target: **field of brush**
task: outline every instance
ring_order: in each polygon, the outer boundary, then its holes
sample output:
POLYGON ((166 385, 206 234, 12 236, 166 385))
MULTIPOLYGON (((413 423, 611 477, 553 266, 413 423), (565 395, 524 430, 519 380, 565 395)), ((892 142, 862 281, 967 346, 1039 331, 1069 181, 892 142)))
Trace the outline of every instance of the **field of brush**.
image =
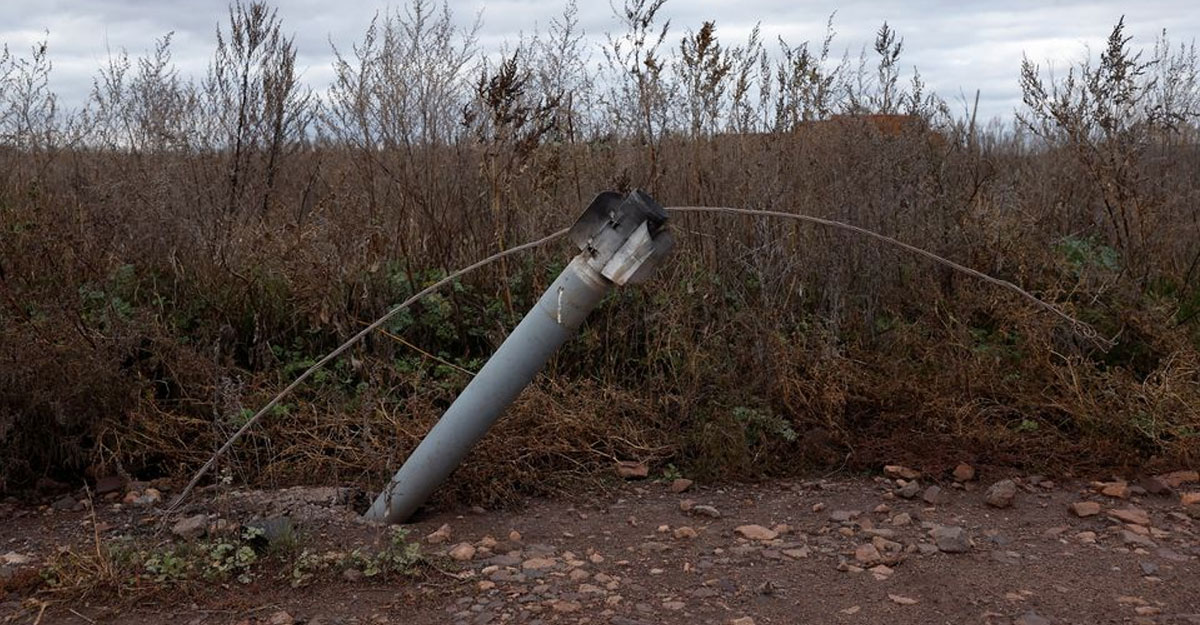
MULTIPOLYGON (((495 61, 428 3, 380 16, 353 51, 340 56, 331 90, 313 94, 297 79, 296 50, 265 5, 234 6, 206 78, 192 79, 175 72, 166 38, 145 58, 113 57, 98 71, 92 100, 76 111, 57 109, 46 51, 8 50, 0 60, 0 491, 19 492, 43 476, 70 482, 117 473, 144 479, 186 476, 267 400, 317 359, 417 290, 466 264, 569 225, 598 191, 642 188, 664 205, 729 206, 809 214, 865 227, 1022 286, 1097 330, 1100 342, 1006 291, 857 235, 789 221, 693 213, 672 218, 677 252, 648 285, 615 291, 524 394, 438 496, 486 504, 610 476, 614 460, 646 461, 654 471, 728 481, 899 462, 935 470, 960 462, 1088 471, 1131 465, 1173 468, 1200 460, 1200 82, 1194 49, 1160 44, 1140 55, 1118 25, 1102 55, 1053 80, 1032 64, 1016 68, 1026 97, 1017 121, 985 123, 951 108, 901 69, 899 36, 884 25, 864 64, 830 62, 826 46, 790 46, 766 56, 763 41, 721 42, 711 24, 662 32, 654 3, 634 2, 604 51, 586 50, 568 11, 550 30, 495 61)), ((291 395, 220 464, 215 478, 246 484, 349 483, 375 488, 389 475, 574 252, 565 241, 490 265, 408 310, 291 395)))

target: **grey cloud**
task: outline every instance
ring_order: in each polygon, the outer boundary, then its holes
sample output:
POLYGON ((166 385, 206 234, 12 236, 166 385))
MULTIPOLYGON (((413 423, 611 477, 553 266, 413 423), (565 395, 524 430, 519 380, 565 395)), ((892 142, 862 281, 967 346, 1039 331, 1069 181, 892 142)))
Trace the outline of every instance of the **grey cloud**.
MULTIPOLYGON (((1188 41, 1200 34, 1200 14, 1189 1, 1147 0, 1138 3, 1013 0, 1004 4, 923 0, 902 3, 871 1, 843 5, 829 1, 743 0, 739 2, 671 0, 662 15, 672 21, 671 46, 686 30, 698 28, 704 19, 716 20, 718 36, 729 43, 740 43, 758 22, 769 46, 780 36, 792 44, 822 41, 827 17, 836 11, 834 48, 837 57, 847 50, 853 56, 870 43, 876 29, 885 19, 905 38, 904 66, 917 66, 929 87, 951 101, 980 89, 981 113, 987 116, 1008 116, 1019 102, 1017 75, 1022 56, 1063 67, 1083 56, 1085 44, 1098 51, 1113 23, 1123 14, 1136 43, 1149 47, 1160 30, 1167 27, 1174 41, 1188 41)), ((0 40, 19 52, 49 33, 51 57, 55 65, 54 86, 65 106, 77 106, 85 101, 96 71, 111 50, 125 49, 136 55, 153 47, 154 39, 173 30, 173 54, 181 72, 202 75, 214 45, 216 25, 227 20, 227 3, 222 0, 170 2, 139 0, 6 0, 0 11, 0 40)), ((287 31, 295 36, 305 78, 315 89, 323 89, 331 76, 331 43, 348 52, 376 13, 390 10, 388 3, 376 1, 279 0, 275 3, 287 31)), ((458 21, 467 27, 482 12, 479 47, 491 52, 538 28, 545 30, 565 6, 560 0, 468 0, 449 3, 458 21)), ((603 34, 619 27, 606 1, 579 2, 579 24, 595 43, 603 42, 603 34)))

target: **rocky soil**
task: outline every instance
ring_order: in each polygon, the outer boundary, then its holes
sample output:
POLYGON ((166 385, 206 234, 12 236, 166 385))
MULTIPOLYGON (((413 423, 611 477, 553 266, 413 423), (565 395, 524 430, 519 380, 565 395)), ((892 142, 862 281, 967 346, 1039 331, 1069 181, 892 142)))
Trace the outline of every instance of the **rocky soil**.
POLYGON ((1033 625, 1079 623, 1200 624, 1200 476, 1188 471, 1130 481, 1089 482, 1029 476, 987 479, 986 472, 965 465, 935 480, 904 467, 888 467, 881 476, 704 488, 685 481, 631 481, 607 492, 583 494, 574 501, 530 501, 505 511, 456 510, 431 513, 410 526, 426 562, 411 575, 374 575, 338 556, 386 541, 387 530, 357 518, 367 498, 351 489, 321 488, 201 494, 187 510, 164 525, 158 515, 170 484, 99 484, 94 514, 80 493, 57 496, 38 508, 11 502, 0 504, 0 576, 9 590, 0 592, 0 622, 37 623, 321 624, 390 623, 482 625, 556 623, 627 625, 668 623, 755 624, 780 623, 840 623, 1033 625), (44 570, 66 547, 85 554, 99 540, 155 548, 206 540, 248 525, 263 528, 269 539, 282 531, 315 561, 335 562, 300 580, 285 567, 258 571, 250 580, 184 584, 171 588, 82 593, 14 583, 30 572, 44 570))

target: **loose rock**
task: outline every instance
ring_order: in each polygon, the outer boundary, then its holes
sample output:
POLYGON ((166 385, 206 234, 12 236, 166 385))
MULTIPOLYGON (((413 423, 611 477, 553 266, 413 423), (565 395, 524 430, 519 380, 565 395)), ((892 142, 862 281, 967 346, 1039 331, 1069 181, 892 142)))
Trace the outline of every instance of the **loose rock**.
POLYGON ((521 563, 522 569, 527 570, 541 570, 554 567, 556 563, 554 559, 550 558, 530 558, 521 563))
POLYGON ((955 468, 953 472, 953 479, 958 482, 965 482, 973 480, 975 476, 975 470, 971 465, 964 463, 960 463, 955 468))
POLYGON ((207 529, 207 516, 203 513, 179 520, 172 526, 172 533, 186 540, 191 540, 197 538, 203 535, 207 529))
POLYGON ((550 605, 553 611, 560 613, 570 613, 578 611, 583 607, 579 602, 564 600, 557 600, 550 605))
POLYGON ((986 504, 998 508, 1006 508, 1012 506, 1015 497, 1017 492, 1017 486, 1013 480, 1006 479, 997 482, 989 487, 985 495, 986 504))
POLYGON ((1186 483, 1191 483, 1200 482, 1200 472, 1188 470, 1182 470, 1159 476, 1157 477, 1171 488, 1178 488, 1186 483))
POLYGON ((939 526, 930 531, 930 535, 934 540, 937 547, 940 551, 948 553, 963 553, 969 551, 970 547, 970 541, 964 529, 960 527, 952 526, 939 526))
POLYGON ((1052 625, 1052 621, 1048 618, 1044 617, 1033 611, 1030 611, 1017 618, 1013 625, 1052 625))
POLYGON ((680 478, 675 480, 671 483, 670 490, 675 493, 682 493, 688 490, 693 484, 693 480, 680 478))
POLYGON ((1108 515, 1124 522, 1139 525, 1147 526, 1151 524, 1150 517, 1145 511, 1135 507, 1128 507, 1130 508, 1110 510, 1108 515))
POLYGON ((836 510, 831 512, 829 516, 831 521, 840 523, 844 523, 850 521, 859 516, 862 512, 855 510, 836 510))
POLYGON ((1171 493, 1171 489, 1161 478, 1147 476, 1139 479, 1137 484, 1149 494, 1154 495, 1162 495, 1171 493))
POLYGON ((617 466, 617 471, 619 476, 625 479, 645 479, 649 474, 649 469, 647 465, 643 463, 635 461, 618 461, 617 466))
POLYGON ((867 543, 858 546, 855 551, 855 557, 856 561, 869 565, 873 565, 881 560, 881 555, 878 549, 872 543, 867 543))
POLYGON ((1071 503, 1068 509, 1076 516, 1082 518, 1094 516, 1101 512, 1101 506, 1098 502, 1084 501, 1071 503))
POLYGON ((688 526, 681 526, 674 530, 673 534, 676 539, 695 539, 698 535, 696 530, 688 526))
POLYGON ((1130 495, 1130 487, 1126 482, 1121 481, 1117 482, 1101 484, 1098 491, 1105 496, 1121 499, 1127 499, 1130 495))
POLYGON ((451 537, 451 527, 447 524, 443 524, 438 529, 426 536, 425 541, 429 544, 441 544, 449 541, 451 537))
POLYGON ((74 498, 69 495, 64 495, 64 496, 54 501, 51 505, 53 509, 61 511, 69 511, 75 508, 78 502, 74 498))
POLYGON ((900 465, 888 465, 884 467, 884 473, 890 477, 895 478, 899 478, 907 480, 914 480, 920 477, 920 472, 910 468, 900 465))
POLYGON ((736 527, 735 532, 750 540, 765 541, 773 540, 778 537, 778 533, 772 530, 757 524, 749 524, 736 527))
POLYGON ((450 549, 448 554, 453 560, 460 561, 468 561, 474 558, 477 549, 471 544, 466 542, 462 542, 450 549))

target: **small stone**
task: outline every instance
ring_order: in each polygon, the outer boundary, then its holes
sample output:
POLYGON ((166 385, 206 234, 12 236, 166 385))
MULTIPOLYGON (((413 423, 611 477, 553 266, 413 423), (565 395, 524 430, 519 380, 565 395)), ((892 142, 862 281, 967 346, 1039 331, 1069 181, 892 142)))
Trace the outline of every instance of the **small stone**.
POLYGON ((921 491, 920 484, 915 480, 906 483, 900 488, 896 492, 897 495, 905 499, 914 499, 921 491))
POLYGON ((918 603, 917 599, 912 598, 900 595, 888 593, 888 598, 893 602, 900 605, 914 605, 918 603))
POLYGON ((873 510, 874 513, 881 514, 885 514, 891 511, 891 507, 887 504, 878 504, 873 510))
POLYGON ((840 613, 848 615, 852 615, 856 614, 861 610, 861 606, 855 605, 841 610, 840 609, 840 613))
POLYGON ((685 607, 686 603, 679 601, 666 601, 662 603, 663 608, 672 611, 677 611, 681 610, 685 607))
POLYGON ((892 525, 900 527, 909 525, 912 521, 911 515, 905 512, 902 512, 892 517, 891 521, 890 521, 892 525))
POLYGON ((986 504, 998 508, 1006 508, 1012 506, 1015 497, 1017 492, 1017 487, 1014 481, 1006 479, 997 482, 987 489, 985 496, 986 504))
POLYGON ((867 543, 858 546, 855 551, 855 557, 856 561, 869 565, 877 563, 881 560, 881 554, 873 544, 867 543))
POLYGON ((861 511, 855 510, 836 510, 830 513, 829 517, 832 522, 843 523, 851 521, 861 515, 861 511))
POLYGON ((1158 573, 1159 569, 1158 565, 1152 562, 1146 561, 1141 561, 1139 565, 1143 575, 1155 575, 1158 573))
POLYGON ((914 480, 920 477, 920 472, 910 468, 900 465, 888 465, 884 467, 884 473, 890 477, 908 480, 914 480))
POLYGON ((681 478, 673 480, 670 486, 670 490, 675 493, 682 493, 690 489, 693 484, 692 480, 681 478))
POLYGON ((1124 522, 1139 525, 1147 526, 1151 524, 1151 520, 1148 514, 1144 511, 1135 507, 1130 507, 1123 509, 1109 510, 1108 515, 1124 522))
POLYGON ((51 503, 51 508, 61 511, 71 511, 78 503, 74 498, 69 495, 65 495, 51 503))
POLYGON ((755 622, 753 618, 747 616, 730 620, 727 625, 755 625, 755 622))
POLYGON ((1126 544, 1144 547, 1152 549, 1157 547, 1153 540, 1146 536, 1129 530, 1121 530, 1120 534, 1122 541, 1126 544))
POLYGON ((1044 617, 1033 611, 1029 611, 1016 619, 1013 625, 1052 625, 1052 621, 1048 618, 1044 617))
POLYGON ((449 541, 452 534, 450 526, 447 524, 443 524, 436 530, 426 536, 425 541, 429 544, 441 544, 449 541))
POLYGON ((736 527, 735 532, 750 540, 765 541, 773 540, 779 536, 777 532, 757 524, 749 524, 736 527))
POLYGON ((877 581, 883 581, 891 577, 894 573, 894 569, 882 564, 869 568, 869 570, 877 581))
POLYGON ((1181 470, 1158 476, 1158 478, 1170 488, 1177 488, 1186 483, 1191 483, 1200 482, 1200 472, 1188 470, 1181 470))
POLYGON ((625 479, 643 479, 649 476, 649 469, 647 465, 641 462, 635 461, 618 461, 617 466, 617 472, 619 476, 625 479))
POLYGON ((970 547, 970 543, 965 531, 963 528, 954 526, 937 526, 929 533, 940 551, 948 553, 963 553, 969 551, 970 547))
POLYGON ((810 556, 810 551, 806 546, 801 548, 789 549, 783 549, 781 553, 785 556, 794 560, 805 559, 810 556))
POLYGON ((688 526, 681 526, 674 530, 673 534, 676 539, 695 539, 698 535, 696 530, 688 526))
POLYGON ((1200 506, 1200 492, 1187 492, 1181 494, 1181 505, 1185 507, 1192 506, 1200 506))
POLYGON ((6 565, 17 566, 25 565, 33 562, 34 558, 28 555, 19 553, 10 550, 9 552, 0 557, 0 564, 6 565))
POLYGON ((207 515, 203 514, 198 514, 180 520, 175 523, 172 528, 172 533, 186 540, 192 540, 200 537, 207 531, 208 521, 207 515))
POLYGON ((637 551, 644 553, 660 553, 671 549, 671 547, 664 543, 653 541, 647 541, 637 546, 637 551))
POLYGON ((1155 606, 1139 606, 1134 608, 1135 615, 1144 616, 1152 616, 1159 615, 1162 609, 1155 606))
POLYGON ((1172 562, 1181 563, 1189 561, 1188 557, 1178 553, 1171 549, 1167 548, 1160 548, 1154 553, 1159 557, 1172 562))
POLYGON ((1081 501, 1070 504, 1069 509, 1076 516, 1082 518, 1098 515, 1101 511, 1101 506, 1098 502, 1086 501, 1081 501))
POLYGON ((582 609, 582 604, 578 602, 565 600, 557 600, 550 605, 553 611, 560 613, 569 613, 576 612, 582 609))
POLYGON ((496 583, 492 581, 488 580, 482 580, 477 583, 477 589, 482 592, 485 592, 496 588, 496 583))
POLYGON ((476 552, 476 548, 468 542, 463 542, 456 545, 449 550, 448 554, 454 561, 468 561, 474 558, 476 552))
POLYGON ((1137 484, 1146 491, 1149 495, 1164 495, 1171 493, 1171 488, 1161 479, 1157 477, 1146 476, 1139 479, 1137 484))
POLYGON ((574 582, 580 582, 589 578, 590 574, 585 570, 581 568, 576 568, 571 570, 567 577, 574 582))
POLYGON ((525 560, 521 565, 523 570, 541 570, 551 568, 556 565, 556 561, 552 558, 538 558, 536 557, 525 560))
POLYGON ((922 500, 931 505, 937 505, 943 502, 944 496, 942 490, 939 486, 933 485, 925 489, 922 495, 922 500))
POLYGON ((271 614, 267 621, 268 625, 294 625, 295 621, 294 617, 287 612, 282 610, 271 614))
POLYGON ((818 502, 811 505, 811 509, 813 513, 818 513, 824 510, 826 506, 823 502, 818 502))
POLYGON ((364 576, 362 572, 355 568, 347 568, 342 571, 342 576, 346 581, 354 583, 360 581, 364 576))
POLYGON ((516 529, 509 531, 508 538, 509 541, 515 543, 522 543, 522 535, 516 529))
POLYGON ((690 508, 691 515, 702 516, 717 519, 721 518, 721 512, 716 508, 709 505, 695 505, 690 508))
POLYGON ((1099 492, 1103 495, 1110 497, 1121 499, 1127 499, 1130 495, 1130 487, 1124 480, 1119 482, 1107 483, 1100 486, 1099 492))
POLYGON ((953 479, 957 482, 965 482, 973 480, 975 476, 975 470, 971 465, 964 463, 960 463, 955 468, 953 472, 953 479))

